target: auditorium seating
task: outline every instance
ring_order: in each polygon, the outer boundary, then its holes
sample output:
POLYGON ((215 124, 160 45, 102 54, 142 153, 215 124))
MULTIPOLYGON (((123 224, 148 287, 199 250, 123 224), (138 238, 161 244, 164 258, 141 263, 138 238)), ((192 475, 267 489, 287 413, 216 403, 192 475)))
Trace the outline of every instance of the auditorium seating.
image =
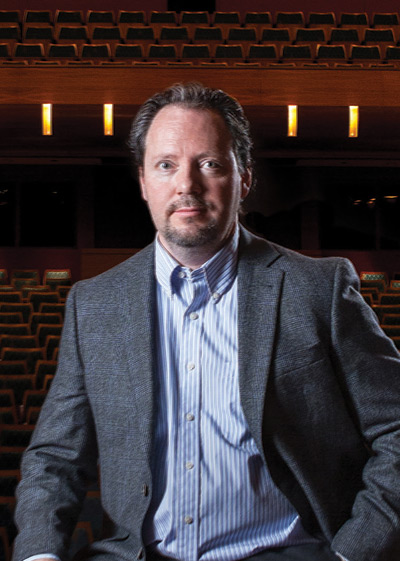
POLYGON ((342 13, 338 17, 332 12, 310 12, 306 18, 303 12, 215 12, 211 14, 204 11, 195 12, 151 11, 148 15, 143 11, 89 10, 85 13, 80 10, 56 10, 54 14, 48 10, 28 10, 24 12, 1 10, 0 15, 0 65, 32 65, 51 68, 55 65, 79 66, 134 65, 159 62, 163 65, 218 63, 225 62, 231 67, 260 62, 263 66, 280 64, 295 68, 310 67, 310 62, 321 68, 336 68, 335 62, 355 68, 374 68, 385 65, 389 68, 397 68, 400 31, 399 15, 395 13, 376 13, 370 17, 365 13, 342 13), (278 59, 256 55, 259 44, 275 46, 278 59), (208 45, 210 53, 206 58, 204 47, 201 55, 194 56, 195 51, 188 48, 192 44, 208 45), (241 46, 241 52, 237 49, 225 49, 226 45, 241 46), (321 46, 341 48, 321 50, 321 46))

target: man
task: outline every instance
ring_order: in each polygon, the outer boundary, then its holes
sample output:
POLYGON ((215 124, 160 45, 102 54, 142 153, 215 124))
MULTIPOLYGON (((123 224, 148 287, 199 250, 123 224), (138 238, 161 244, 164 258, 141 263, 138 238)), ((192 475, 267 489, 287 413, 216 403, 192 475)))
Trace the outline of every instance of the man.
POLYGON ((158 233, 155 243, 113 270, 73 286, 68 303, 58 369, 22 467, 16 518, 20 533, 15 542, 14 560, 67 558, 68 544, 88 482, 96 478, 99 464, 103 510, 108 522, 108 534, 89 548, 85 558, 97 561, 131 561, 139 559, 290 561, 301 560, 398 561, 400 553, 400 363, 398 353, 357 291, 357 275, 346 259, 310 259, 260 239, 238 226, 238 211, 252 184, 249 127, 239 104, 223 92, 190 84, 176 85, 148 100, 140 110, 132 127, 130 143, 137 164, 141 188, 158 233))

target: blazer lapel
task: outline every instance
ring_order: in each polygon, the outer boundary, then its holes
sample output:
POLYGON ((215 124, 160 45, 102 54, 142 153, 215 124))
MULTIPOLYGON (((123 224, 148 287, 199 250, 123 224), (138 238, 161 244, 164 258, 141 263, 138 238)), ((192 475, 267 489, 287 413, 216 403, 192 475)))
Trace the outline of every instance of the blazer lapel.
POLYGON ((238 274, 238 308, 239 352, 239 384, 242 407, 250 429, 260 451, 263 451, 262 436, 262 422, 267 382, 273 351, 283 273, 280 269, 271 266, 281 255, 264 240, 252 236, 247 232, 242 232, 239 257, 238 274))
POLYGON ((128 384, 130 384, 130 392, 138 397, 135 401, 136 413, 141 421, 141 438, 137 440, 144 447, 143 451, 146 458, 150 459, 153 431, 154 409, 155 349, 155 328, 154 324, 155 302, 154 257, 153 244, 142 251, 133 258, 134 264, 130 275, 126 275, 126 285, 123 294, 124 301, 122 306, 123 312, 125 343, 129 366, 128 384))

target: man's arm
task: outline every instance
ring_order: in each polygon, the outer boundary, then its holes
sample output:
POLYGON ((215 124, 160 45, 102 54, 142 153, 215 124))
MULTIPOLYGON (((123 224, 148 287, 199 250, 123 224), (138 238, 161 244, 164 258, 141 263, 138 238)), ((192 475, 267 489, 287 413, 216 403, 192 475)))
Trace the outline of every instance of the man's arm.
POLYGON ((86 491, 86 484, 97 477, 97 448, 92 416, 83 379, 83 366, 80 359, 75 308, 76 284, 68 300, 64 327, 60 350, 57 372, 42 410, 30 444, 24 455, 21 467, 22 478, 17 490, 17 504, 15 518, 19 533, 15 541, 13 561, 21 561, 35 555, 45 556, 45 552, 62 558, 66 556, 70 540, 86 491))
POLYGON ((400 494, 399 490, 400 472, 400 357, 392 342, 385 336, 379 326, 374 313, 363 301, 358 291, 358 277, 350 264, 342 259, 337 268, 332 310, 332 345, 337 376, 347 400, 350 412, 365 441, 365 445, 370 451, 370 457, 363 471, 364 488, 357 494, 351 517, 338 532, 333 541, 331 548, 352 561, 367 561, 376 560, 395 561, 400 558, 400 494))

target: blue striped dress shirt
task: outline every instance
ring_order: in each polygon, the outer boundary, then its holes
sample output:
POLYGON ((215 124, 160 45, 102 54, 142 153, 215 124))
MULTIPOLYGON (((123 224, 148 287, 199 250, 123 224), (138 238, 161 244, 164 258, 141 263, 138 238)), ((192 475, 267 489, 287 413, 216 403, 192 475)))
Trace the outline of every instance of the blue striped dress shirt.
POLYGON ((238 370, 237 285, 236 277, 239 231, 237 227, 235 234, 221 250, 201 267, 193 271, 178 264, 157 240, 156 244, 158 384, 153 498, 144 527, 144 542, 162 555, 184 561, 210 560, 231 561, 244 558, 265 549, 314 541, 305 531, 294 508, 274 484, 251 435, 240 404, 238 370))

